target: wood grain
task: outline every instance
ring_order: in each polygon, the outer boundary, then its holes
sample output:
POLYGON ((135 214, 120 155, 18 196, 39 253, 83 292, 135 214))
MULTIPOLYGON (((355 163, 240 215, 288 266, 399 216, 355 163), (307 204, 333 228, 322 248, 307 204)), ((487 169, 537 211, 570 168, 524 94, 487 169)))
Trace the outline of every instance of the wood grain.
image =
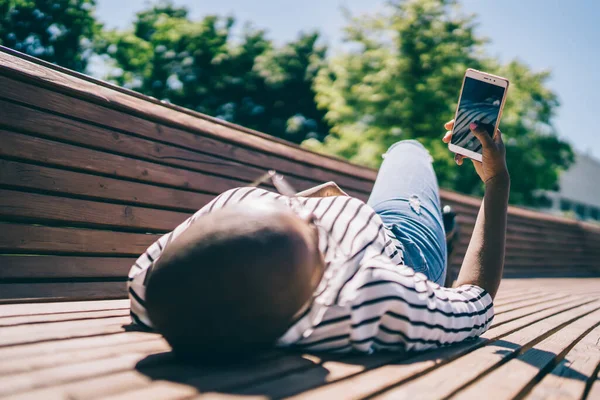
MULTIPOLYGON (((274 157, 227 143, 151 123, 123 113, 116 113, 106 109, 97 107, 98 111, 105 114, 101 124, 94 124, 24 106, 10 101, 0 100, 0 119, 4 126, 68 140, 82 140, 90 145, 100 145, 111 140, 116 140, 119 146, 126 145, 132 140, 143 138, 136 143, 145 143, 151 145, 140 148, 138 152, 148 149, 146 154, 158 160, 168 160, 167 156, 178 154, 181 160, 196 161, 204 160, 204 165, 196 163, 190 165, 221 174, 227 173, 227 169, 222 170, 213 167, 221 164, 244 166, 248 173, 259 173, 269 168, 277 168, 281 172, 294 178, 305 179, 316 182, 334 180, 344 187, 369 193, 373 182, 296 163, 284 158, 274 157), (65 134, 70 132, 85 133, 83 138, 75 138, 65 134), (93 134, 105 140, 93 140, 93 134), (134 137, 127 135, 132 129, 134 137), (65 132, 54 132, 58 129, 65 132), (148 125, 146 129, 142 129, 144 125, 148 125)), ((78 101, 70 98, 58 97, 54 93, 51 106, 54 111, 63 114, 68 104, 63 103, 78 101)), ((35 93, 37 99, 51 93, 47 91, 21 84, 25 89, 35 93)), ((79 101, 80 108, 91 108, 89 103, 79 101)), ((5 82, 10 88, 20 83, 5 82)), ((48 107, 49 101, 43 106, 48 107)))
MULTIPOLYGON (((596 327, 578 342, 574 346, 550 373, 546 374, 544 378, 539 383, 535 385, 532 391, 525 396, 526 399, 534 400, 543 399, 568 399, 577 400, 582 399, 585 391, 586 385, 594 380, 594 373, 600 365, 600 348, 598 344, 600 341, 600 327, 596 327)), ((590 393, 589 399, 596 399, 590 393)))
POLYGON ((207 194, 129 181, 90 174, 0 159, 0 186, 22 189, 31 189, 60 195, 77 196, 87 199, 125 203, 129 205, 141 205, 193 213, 212 200, 215 196, 207 194))
POLYGON ((548 369, 553 367, 553 363, 562 361, 565 353, 584 336, 592 329, 600 323, 600 312, 596 311, 582 317, 551 335, 523 353, 489 373, 470 386, 456 394, 453 398, 460 399, 470 399, 480 397, 485 397, 491 400, 519 398, 535 384, 536 378, 543 376, 548 369))
MULTIPOLYGON (((356 166, 342 160, 318 155, 293 145, 274 140, 267 136, 235 125, 229 126, 226 122, 213 119, 202 114, 178 108, 178 111, 156 104, 152 104, 149 98, 140 99, 108 88, 95 82, 90 82, 60 73, 47 68, 42 68, 28 61, 0 52, 0 74, 12 77, 17 77, 33 84, 37 87, 50 87, 72 97, 79 98, 112 109, 123 111, 129 115, 139 116, 153 122, 180 128, 261 151, 306 164, 336 171, 344 171, 348 175, 370 180, 375 179, 376 171, 356 166), (244 131, 247 135, 240 135, 240 131, 244 131)), ((80 116, 82 107, 60 107, 65 111, 76 111, 80 116)), ((3 93, 9 92, 9 86, 2 82, 3 93)), ((23 88, 19 84, 17 93, 23 93, 23 88)), ((26 96, 29 103, 37 97, 26 96)))
POLYGON ((162 233, 167 233, 186 220, 191 214, 150 208, 112 204, 101 202, 67 198, 55 196, 0 189, 0 220, 35 223, 49 225, 56 224, 64 226, 72 226, 143 232, 162 233))
POLYGON ((96 278, 108 277, 113 278, 125 278, 135 261, 136 257, 88 257, 66 256, 50 256, 30 255, 22 256, 0 255, 0 283, 7 280, 25 280, 32 281, 44 279, 96 278))
POLYGON ((0 304, 23 302, 58 301, 63 301, 119 299, 127 298, 126 282, 124 281, 92 282, 46 282, 20 283, 0 283, 0 304))
POLYGON ((138 256, 144 252, 148 246, 158 239, 161 235, 118 232, 114 232, 102 230, 80 229, 14 224, 0 224, 0 252, 11 253, 9 252, 36 253, 44 252, 55 253, 98 253, 99 255, 116 256, 126 255, 131 256, 138 256), (62 238, 58 242, 56 238, 62 238))
MULTIPOLYGON (((600 303, 596 302, 575 309, 568 313, 564 312, 547 318, 508 335, 502 337, 502 339, 472 352, 469 356, 456 360, 406 384, 386 391, 382 394, 373 398, 380 399, 399 399, 412 398, 412 394, 419 393, 420 399, 437 399, 449 396, 506 360, 514 357, 520 352, 528 349, 554 332, 567 323, 593 311, 600 307, 600 303)), ((498 331, 492 330, 482 336, 495 335, 498 331)))

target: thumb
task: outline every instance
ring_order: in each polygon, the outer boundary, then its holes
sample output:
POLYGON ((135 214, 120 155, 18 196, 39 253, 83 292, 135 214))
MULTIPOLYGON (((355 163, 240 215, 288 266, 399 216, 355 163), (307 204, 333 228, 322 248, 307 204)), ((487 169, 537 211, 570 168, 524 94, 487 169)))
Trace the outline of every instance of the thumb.
POLYGON ((494 143, 493 139, 490 135, 486 130, 482 124, 477 121, 473 121, 469 126, 470 129, 473 133, 481 142, 483 148, 488 148, 493 147, 494 143))

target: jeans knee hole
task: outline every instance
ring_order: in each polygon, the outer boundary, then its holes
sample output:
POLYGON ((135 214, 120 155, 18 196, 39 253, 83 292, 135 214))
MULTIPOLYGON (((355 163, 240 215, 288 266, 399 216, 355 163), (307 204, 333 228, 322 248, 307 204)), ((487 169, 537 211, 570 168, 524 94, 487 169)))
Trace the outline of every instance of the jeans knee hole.
POLYGON ((422 214, 421 213, 421 202, 418 196, 416 195, 411 195, 409 199, 409 204, 412 210, 418 215, 422 214))

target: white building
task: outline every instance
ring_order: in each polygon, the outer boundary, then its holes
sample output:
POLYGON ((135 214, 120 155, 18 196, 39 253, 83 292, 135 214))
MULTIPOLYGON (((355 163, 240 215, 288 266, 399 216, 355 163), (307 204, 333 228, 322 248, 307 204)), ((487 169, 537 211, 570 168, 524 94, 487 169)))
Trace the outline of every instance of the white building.
POLYGON ((600 221, 600 161, 588 155, 576 153, 575 163, 568 170, 562 173, 559 180, 560 190, 557 192, 545 192, 546 196, 552 201, 550 207, 544 210, 554 214, 565 215, 571 215, 582 220, 600 221))

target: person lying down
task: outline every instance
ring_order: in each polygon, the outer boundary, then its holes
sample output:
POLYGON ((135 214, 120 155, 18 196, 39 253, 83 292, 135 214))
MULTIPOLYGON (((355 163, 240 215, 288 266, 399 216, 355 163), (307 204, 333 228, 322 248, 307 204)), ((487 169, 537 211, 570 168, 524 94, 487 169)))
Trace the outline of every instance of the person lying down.
MULTIPOLYGON (((142 254, 131 269, 128 283, 133 324, 162 333, 177 356, 185 359, 222 360, 251 356, 275 346, 298 348, 304 351, 361 352, 425 350, 446 345, 481 335, 490 325, 494 314, 493 300, 499 284, 503 265, 509 180, 500 131, 492 138, 473 124, 471 128, 483 144, 483 164, 473 162, 486 187, 484 199, 455 288, 443 287, 447 262, 446 245, 437 183, 428 152, 417 141, 402 141, 393 145, 386 154, 368 203, 349 196, 332 182, 293 195, 276 193, 255 187, 240 187, 222 193, 171 232, 161 237, 142 254)), ((288 187, 281 176, 274 176, 275 187, 288 187)), ((448 132, 443 140, 449 142, 448 132)))

